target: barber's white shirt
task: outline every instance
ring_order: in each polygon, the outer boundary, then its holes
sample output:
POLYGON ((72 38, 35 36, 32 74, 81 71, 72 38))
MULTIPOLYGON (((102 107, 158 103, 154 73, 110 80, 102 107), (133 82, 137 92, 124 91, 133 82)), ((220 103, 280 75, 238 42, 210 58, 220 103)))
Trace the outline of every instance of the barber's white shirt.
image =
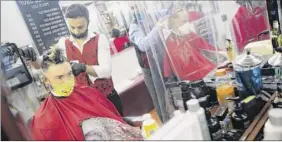
MULTIPOLYGON (((99 65, 94 65, 92 66, 94 69, 98 77, 94 77, 90 75, 89 76, 91 80, 91 81, 95 81, 98 78, 110 78, 111 76, 111 56, 109 42, 105 35, 103 34, 99 34, 98 49, 98 61, 99 65)), ((62 50, 64 56, 67 57, 66 51, 65 40, 68 38, 61 38, 58 43, 56 47, 62 50)), ((93 33, 95 32, 88 32, 88 36, 82 45, 82 47, 92 38, 96 36, 97 35, 93 33)), ((79 46, 74 38, 75 37, 70 36, 69 40, 73 43, 73 45, 79 49, 80 48, 79 46)), ((70 61, 73 62, 79 62, 77 61, 70 61)))

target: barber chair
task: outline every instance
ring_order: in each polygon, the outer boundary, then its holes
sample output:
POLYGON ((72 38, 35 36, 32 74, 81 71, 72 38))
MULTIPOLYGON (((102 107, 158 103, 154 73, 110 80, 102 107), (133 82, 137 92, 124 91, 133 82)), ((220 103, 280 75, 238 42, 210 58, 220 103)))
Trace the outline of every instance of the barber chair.
POLYGON ((140 127, 141 129, 143 121, 142 118, 142 116, 138 116, 136 117, 123 117, 123 120, 131 126, 136 127, 140 127))

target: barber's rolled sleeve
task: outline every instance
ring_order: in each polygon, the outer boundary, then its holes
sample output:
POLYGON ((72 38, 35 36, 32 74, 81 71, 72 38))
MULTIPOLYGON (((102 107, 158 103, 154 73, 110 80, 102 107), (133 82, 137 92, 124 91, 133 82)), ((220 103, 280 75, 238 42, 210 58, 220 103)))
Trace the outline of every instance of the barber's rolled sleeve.
POLYGON ((146 36, 140 27, 139 28, 137 24, 131 24, 129 34, 130 32, 130 39, 137 44, 140 51, 144 52, 149 49, 151 44, 155 44, 156 42, 158 36, 158 32, 157 31, 158 29, 156 27, 151 30, 153 31, 149 32, 146 36))
POLYGON ((99 79, 100 78, 110 78, 111 76, 111 56, 109 42, 105 35, 104 34, 100 34, 99 36, 98 47, 98 64, 100 65, 93 65, 93 67, 99 79))

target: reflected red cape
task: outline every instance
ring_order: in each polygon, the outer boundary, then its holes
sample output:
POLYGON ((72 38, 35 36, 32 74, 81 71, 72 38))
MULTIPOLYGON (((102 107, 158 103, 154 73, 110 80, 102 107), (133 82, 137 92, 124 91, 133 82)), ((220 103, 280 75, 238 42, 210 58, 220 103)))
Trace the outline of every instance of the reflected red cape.
POLYGON ((115 38, 113 42, 118 53, 119 52, 123 50, 123 47, 125 43, 129 43, 129 39, 127 37, 123 36, 120 37, 116 38, 115 38))
POLYGON ((32 135, 34 140, 84 140, 82 129, 80 125, 82 121, 88 118, 99 117, 105 117, 114 119, 123 123, 125 123, 112 103, 103 95, 97 90, 93 88, 84 86, 76 86, 70 96, 63 98, 57 98, 51 95, 44 101, 35 114, 31 122, 32 135))
MULTIPOLYGON (((249 40, 257 41, 258 35, 261 32, 268 29, 267 13, 267 9, 260 7, 256 7, 254 10, 253 14, 246 8, 244 6, 240 6, 236 14, 232 20, 232 25, 237 46, 237 47, 240 53, 241 52, 243 51, 245 46, 250 42, 249 40)), ((262 36, 260 40, 269 39, 269 35, 265 36, 262 36)))
POLYGON ((200 53, 204 50, 209 51, 216 51, 216 48, 211 45, 206 41, 195 33, 191 32, 183 37, 177 37, 174 35, 170 35, 166 42, 167 48, 167 53, 164 58, 164 76, 169 77, 173 75, 171 74, 177 75, 182 80, 198 80, 203 78, 211 71, 215 68, 216 68, 216 65, 210 61, 200 53))

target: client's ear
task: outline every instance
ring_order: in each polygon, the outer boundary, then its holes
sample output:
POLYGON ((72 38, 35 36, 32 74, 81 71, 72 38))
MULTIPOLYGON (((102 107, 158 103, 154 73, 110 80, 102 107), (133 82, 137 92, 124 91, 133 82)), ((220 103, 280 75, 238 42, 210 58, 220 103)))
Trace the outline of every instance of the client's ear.
POLYGON ((44 77, 43 80, 45 85, 48 89, 52 89, 51 86, 51 82, 47 79, 46 74, 47 73, 44 73, 44 77))

